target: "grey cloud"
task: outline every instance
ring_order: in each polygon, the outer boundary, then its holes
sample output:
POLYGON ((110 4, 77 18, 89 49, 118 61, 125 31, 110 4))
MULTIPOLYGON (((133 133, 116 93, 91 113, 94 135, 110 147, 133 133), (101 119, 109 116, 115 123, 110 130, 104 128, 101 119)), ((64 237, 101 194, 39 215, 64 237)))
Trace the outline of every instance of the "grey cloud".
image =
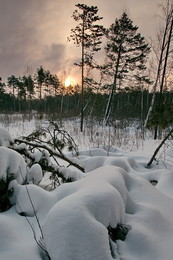
MULTIPOLYGON (((71 16, 78 1, 76 0, 0 0, 0 75, 3 79, 12 74, 21 75, 27 66, 33 67, 34 70, 41 65, 52 71, 50 72, 56 72, 64 68, 68 71, 67 65, 72 68, 74 59, 80 58, 80 50, 74 49, 66 40, 70 33, 70 30, 76 25, 71 16)), ((139 26, 140 32, 145 36, 149 31, 150 35, 154 30, 156 25, 150 17, 158 11, 159 12, 157 4, 161 0, 147 0, 143 1, 135 0, 106 0, 95 0, 94 5, 97 5, 99 10, 98 14, 103 17, 103 24, 108 27, 117 18, 119 18, 124 10, 128 10, 131 18, 135 24, 139 26)), ((93 1, 94 0, 83 0, 83 4, 93 5, 93 1)))
POLYGON ((41 57, 41 51, 44 45, 41 40, 41 36, 42 32, 40 30, 41 22, 47 9, 47 5, 48 1, 40 0, 0 0, 0 38, 1 36, 0 45, 0 74, 3 78, 7 77, 12 74, 18 75, 23 73, 25 66, 31 65, 35 65, 37 66, 41 57))
POLYGON ((54 73, 55 72, 56 72, 62 68, 63 61, 65 57, 65 52, 66 46, 63 44, 56 44, 54 43, 50 46, 48 46, 44 48, 43 55, 43 59, 51 71, 52 69, 54 73))
POLYGON ((53 43, 50 47, 46 48, 45 51, 46 53, 45 58, 47 61, 51 61, 56 62, 57 58, 62 59, 62 58, 64 55, 65 49, 65 45, 61 44, 57 44, 53 43))

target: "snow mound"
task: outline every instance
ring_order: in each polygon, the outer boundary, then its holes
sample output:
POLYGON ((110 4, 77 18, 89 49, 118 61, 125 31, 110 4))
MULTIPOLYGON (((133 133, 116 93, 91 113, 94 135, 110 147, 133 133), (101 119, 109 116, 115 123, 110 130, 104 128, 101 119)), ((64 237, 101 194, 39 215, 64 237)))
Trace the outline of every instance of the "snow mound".
POLYGON ((13 208, 6 213, 7 214, 1 213, 0 218, 0 259, 6 260, 10 259, 19 260, 19 259, 24 260, 28 260, 32 259, 37 260, 41 260, 39 251, 37 245, 33 239, 33 234, 30 228, 26 229, 28 223, 27 223, 26 219, 16 214, 13 208))
POLYGON ((106 146, 103 146, 99 148, 91 148, 90 150, 84 151, 80 151, 80 153, 79 153, 81 157, 89 156, 93 157, 94 156, 115 156, 115 154, 118 156, 122 155, 122 153, 123 151, 118 148, 114 146, 104 145, 106 146))
MULTIPOLYGON (((119 151, 115 149, 110 150, 112 156, 107 156, 103 150, 98 149, 94 151, 95 155, 91 158, 88 152, 82 155, 79 159, 81 163, 85 168, 86 174, 81 174, 71 166, 69 168, 71 172, 64 171, 65 176, 74 176, 78 180, 74 182, 63 184, 53 191, 48 192, 33 184, 21 185, 18 179, 23 163, 20 155, 5 147, 0 147, 0 177, 6 177, 10 170, 14 175, 16 179, 12 181, 11 186, 14 190, 14 198, 16 205, 7 211, 0 214, 0 259, 6 260, 10 259, 19 260, 27 260, 32 259, 36 260, 47 259, 40 253, 40 249, 34 238, 47 250, 52 260, 110 260, 114 259, 131 260, 149 260, 153 259, 162 260, 168 260, 173 259, 172 241, 173 227, 173 204, 172 200, 173 196, 173 173, 172 169, 168 170, 159 165, 155 166, 150 169, 144 167, 145 163, 148 159, 133 153, 129 157, 119 156, 119 151), (116 228, 118 223, 129 225, 131 228, 124 241, 117 239, 113 241, 109 236, 110 228, 116 228), (41 232, 37 221, 38 219, 43 230, 44 240, 40 240, 41 232), (158 181, 155 186, 151 185, 152 180, 158 181), (14 174, 14 169, 19 172, 14 174)), ((35 176, 34 172, 38 172, 38 166, 31 170, 31 174, 35 176)), ((38 175, 34 181, 38 182, 38 175)), ((50 178, 48 174, 46 178, 50 178)))
POLYGON ((12 175, 14 179, 16 179, 18 183, 22 184, 25 181, 27 172, 26 169, 26 164, 23 158, 20 154, 13 150, 5 147, 0 147, 0 178, 4 178, 6 180, 8 176, 12 175))
POLYGON ((156 186, 157 190, 158 189, 169 197, 172 198, 173 198, 173 171, 167 171, 169 172, 165 172, 165 174, 161 175, 159 179, 158 184, 156 186))
POLYGON ((31 165, 33 166, 29 169, 28 174, 28 178, 29 182, 33 182, 31 183, 38 185, 41 181, 43 177, 42 169, 40 165, 36 163, 37 164, 31 165))
MULTIPOLYGON (((57 202, 50 210, 43 225, 45 240, 45 246, 52 260, 56 260, 60 259, 65 260, 93 260, 102 259, 106 260, 113 259, 110 248, 111 243, 113 254, 117 257, 114 259, 135 260, 141 259, 144 260, 156 259, 160 260, 173 258, 172 245, 172 239, 173 229, 172 220, 173 210, 172 201, 165 192, 167 183, 170 179, 170 187, 167 193, 169 193, 173 177, 170 175, 165 175, 164 171, 162 176, 159 177, 159 183, 154 187, 149 181, 145 179, 150 172, 153 177, 153 170, 143 168, 144 178, 138 175, 138 172, 142 173, 142 168, 131 159, 125 158, 118 161, 118 158, 106 158, 102 161, 105 165, 86 174, 86 177, 73 183, 63 185, 55 191, 57 198, 57 202), (119 223, 124 223, 131 226, 131 229, 127 236, 125 241, 117 240, 116 244, 109 239, 107 227, 115 227, 119 223), (118 164, 121 168, 110 164, 118 164)), ((100 158, 94 159, 100 162, 100 158)))
POLYGON ((15 181, 13 181, 11 185, 13 188, 14 192, 12 200, 13 204, 16 204, 15 207, 18 214, 30 217, 35 217, 36 213, 41 220, 47 213, 51 207, 55 204, 55 200, 56 198, 53 193, 51 193, 45 190, 40 187, 33 184, 25 185, 21 185, 19 184, 15 181))
POLYGON ((172 216, 173 212, 172 200, 166 196, 158 190, 147 181, 143 180, 140 178, 133 178, 133 187, 130 192, 131 197, 136 204, 136 212, 132 215, 130 214, 126 215, 126 221, 132 228, 127 237, 125 243, 121 241, 117 241, 117 245, 122 259, 129 260, 136 260, 140 259, 145 260, 156 259, 160 260, 164 259, 168 260, 173 258, 172 243, 173 226, 170 216, 172 216))
POLYGON ((11 146, 9 145, 13 143, 13 140, 11 136, 7 130, 1 127, 0 128, 0 146, 4 146, 6 147, 11 146))
POLYGON ((79 260, 83 259, 88 260, 92 259, 107 260, 112 259, 109 242, 108 230, 106 229, 109 227, 115 228, 118 223, 125 223, 125 212, 129 197, 128 196, 122 172, 123 170, 114 166, 107 166, 94 170, 84 178, 69 185, 65 184, 60 187, 61 189, 57 191, 57 197, 58 201, 49 212, 47 217, 43 226, 46 248, 49 253, 52 260, 60 259, 63 260, 79 260), (69 186, 72 188, 69 190, 69 186))
POLYGON ((128 172, 132 171, 136 171, 137 167, 138 168, 138 171, 140 167, 133 158, 114 156, 99 156, 99 152, 97 157, 91 157, 82 159, 82 163, 85 168, 86 172, 89 172, 99 167, 106 165, 112 165, 117 166, 123 169, 128 172))

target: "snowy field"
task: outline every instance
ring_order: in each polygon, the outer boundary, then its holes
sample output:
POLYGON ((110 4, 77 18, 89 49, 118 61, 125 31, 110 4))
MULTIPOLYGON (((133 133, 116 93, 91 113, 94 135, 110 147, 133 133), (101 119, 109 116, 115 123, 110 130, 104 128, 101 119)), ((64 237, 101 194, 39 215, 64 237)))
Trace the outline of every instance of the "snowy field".
MULTIPOLYGON (((148 170, 146 166, 155 149, 160 142, 151 139, 143 140, 130 130, 131 135, 124 135, 123 139, 113 141, 114 136, 110 134, 110 129, 90 129, 82 135, 71 123, 67 122, 66 129, 73 137, 79 145, 79 155, 77 160, 84 167, 85 173, 72 169, 77 181, 70 183, 62 184, 53 191, 47 191, 35 184, 21 185, 21 170, 24 177, 26 174, 25 163, 19 154, 4 147, 0 147, 0 176, 7 176, 10 172, 15 174, 15 179, 11 184, 14 190, 12 201, 14 206, 8 210, 0 213, 0 260, 28 260, 32 259, 37 260, 45 259, 60 260, 109 260, 113 259, 130 260, 168 260, 173 259, 173 250, 172 246, 173 236, 173 165, 172 161, 173 153, 172 147, 164 147, 158 155, 157 159, 148 170), (111 232, 115 232, 118 224, 129 230, 124 239, 114 238, 111 232), (122 145, 118 147, 114 144, 119 141, 122 145), (49 259, 46 254, 44 250, 48 251, 49 259), (151 184, 154 180, 155 185, 151 184)), ((29 122, 15 121, 11 123, 3 122, 0 126, 6 129, 10 135, 0 130, 0 141, 1 145, 7 146, 10 139, 29 134, 39 126, 39 122, 33 120, 29 122)), ((40 178, 40 169, 36 166, 34 173, 40 178)), ((48 181, 45 175, 40 183, 48 181)), ((72 155, 66 151, 68 158, 72 155)), ((48 124, 43 121, 43 125, 48 124)))

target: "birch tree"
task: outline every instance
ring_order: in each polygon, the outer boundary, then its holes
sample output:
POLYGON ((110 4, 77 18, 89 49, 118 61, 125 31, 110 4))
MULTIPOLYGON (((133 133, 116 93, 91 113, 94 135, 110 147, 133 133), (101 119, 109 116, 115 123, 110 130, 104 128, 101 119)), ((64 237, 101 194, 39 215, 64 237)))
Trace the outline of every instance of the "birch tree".
MULTIPOLYGON (((153 89, 153 94, 150 106, 147 115, 144 126, 145 127, 146 127, 152 123, 154 127, 155 125, 155 132, 154 137, 156 140, 157 136, 158 127, 161 123, 162 119, 160 119, 161 114, 165 114, 163 112, 163 94, 162 96, 165 81, 166 79, 166 72, 168 63, 168 59, 170 55, 170 48, 172 39, 173 19, 173 4, 172 0, 167 0, 166 3, 166 7, 162 6, 162 10, 164 14, 165 24, 163 33, 157 38, 161 39, 162 44, 161 44, 158 67, 155 81, 153 89), (155 104, 156 91, 160 91, 160 97, 158 103, 159 104, 155 104), (154 104, 156 107, 157 112, 155 115, 154 108, 154 104)), ((164 125, 166 126, 165 122, 164 125)))

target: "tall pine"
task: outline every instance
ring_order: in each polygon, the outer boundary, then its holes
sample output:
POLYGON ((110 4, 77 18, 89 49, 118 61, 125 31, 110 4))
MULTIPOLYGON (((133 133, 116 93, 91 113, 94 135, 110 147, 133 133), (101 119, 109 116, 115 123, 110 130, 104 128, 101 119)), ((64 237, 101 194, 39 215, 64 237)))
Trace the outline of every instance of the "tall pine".
POLYGON ((129 19, 127 14, 124 12, 120 19, 116 19, 115 21, 106 32, 107 39, 107 43, 105 49, 108 62, 104 69, 105 69, 106 73, 110 75, 113 83, 110 90, 110 93, 106 108, 104 120, 106 124, 107 124, 111 111, 112 102, 113 100, 113 96, 117 88, 118 79, 121 83, 127 81, 128 77, 135 80, 135 76, 140 74, 138 73, 146 70, 145 64, 147 60, 147 57, 150 51, 150 48, 143 37, 137 31, 138 27, 133 25, 133 22, 129 19))
POLYGON ((75 65, 77 65, 81 67, 81 86, 82 84, 81 91, 81 133, 83 130, 83 117, 84 101, 83 97, 84 93, 84 85, 86 81, 86 69, 88 66, 91 70, 92 69, 97 66, 94 60, 94 54, 100 50, 101 39, 103 35, 103 30, 104 32, 103 26, 97 24, 102 18, 97 15, 98 10, 98 6, 88 6, 84 4, 77 4, 76 7, 79 8, 74 11, 72 16, 77 23, 78 21, 78 25, 73 29, 71 29, 71 33, 69 39, 73 40, 76 45, 81 47, 81 62, 75 65))

